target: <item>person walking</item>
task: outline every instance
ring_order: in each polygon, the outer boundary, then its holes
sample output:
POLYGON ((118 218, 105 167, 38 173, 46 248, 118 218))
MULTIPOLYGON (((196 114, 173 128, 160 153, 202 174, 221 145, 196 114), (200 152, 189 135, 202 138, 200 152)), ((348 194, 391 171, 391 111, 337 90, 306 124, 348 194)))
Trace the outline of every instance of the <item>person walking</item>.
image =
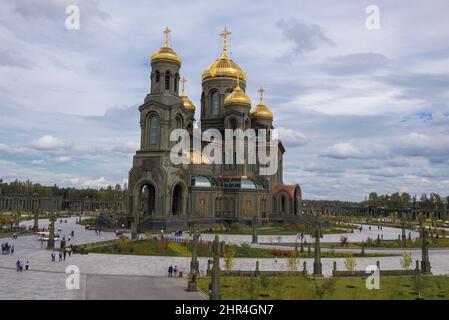
POLYGON ((59 252, 59 261, 60 263, 63 259, 63 257, 62 252, 59 252))
POLYGON ((175 278, 177 275, 178 270, 177 265, 175 265, 173 271, 175 278))
POLYGON ((173 269, 172 265, 170 265, 168 269, 168 277, 172 277, 173 269))
POLYGON ((20 262, 21 261, 17 260, 16 265, 16 271, 19 272, 20 270, 20 262))
POLYGON ((29 269, 29 261, 27 261, 25 266, 25 270, 28 271, 29 269))
POLYGON ((14 254, 14 249, 15 251, 14 246, 14 245, 11 245, 11 254, 14 254))
POLYGON ((55 262, 55 254, 53 251, 51 254, 51 258, 52 262, 55 262))

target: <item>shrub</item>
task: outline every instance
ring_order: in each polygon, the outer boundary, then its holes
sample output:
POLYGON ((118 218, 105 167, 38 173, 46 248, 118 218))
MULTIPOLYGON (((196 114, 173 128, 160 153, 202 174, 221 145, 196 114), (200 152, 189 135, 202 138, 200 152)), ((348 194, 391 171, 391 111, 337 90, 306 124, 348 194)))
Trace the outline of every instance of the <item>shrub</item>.
POLYGON ((290 250, 274 249, 270 251, 271 254, 278 257, 290 257, 291 252, 290 250))
POLYGON ((345 260, 345 266, 348 272, 354 273, 355 271, 356 265, 357 265, 356 261, 352 256, 348 256, 345 260))
POLYGON ((299 255, 297 251, 291 251, 290 255, 288 259, 288 269, 290 272, 294 272, 298 270, 299 262, 298 255, 299 255))
POLYGON ((411 254, 410 254, 405 251, 404 251, 403 255, 400 261, 402 268, 406 270, 409 270, 412 264, 413 263, 411 254))
POLYGON ((232 245, 227 245, 225 246, 224 259, 225 267, 227 271, 231 271, 233 268, 235 260, 235 255, 236 251, 232 245))
POLYGON ((230 227, 231 231, 234 233, 240 233, 240 229, 241 227, 239 223, 232 223, 230 227))

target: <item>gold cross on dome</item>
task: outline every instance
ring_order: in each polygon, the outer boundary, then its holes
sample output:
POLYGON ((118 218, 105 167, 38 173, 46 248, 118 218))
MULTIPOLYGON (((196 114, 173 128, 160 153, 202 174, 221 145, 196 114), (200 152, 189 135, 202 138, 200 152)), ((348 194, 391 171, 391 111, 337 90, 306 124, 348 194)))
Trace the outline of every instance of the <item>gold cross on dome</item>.
POLYGON ((181 79, 182 87, 182 93, 184 93, 185 85, 185 84, 187 81, 184 77, 181 79))
POLYGON ((228 36, 232 33, 227 29, 226 25, 224 29, 220 34, 220 36, 223 37, 223 51, 227 52, 228 42, 228 36))
POLYGON ((169 34, 172 30, 167 27, 166 28, 163 32, 165 35, 165 47, 169 47, 169 34))
POLYGON ((260 94, 260 101, 262 104, 263 100, 263 95, 265 91, 266 90, 261 87, 258 91, 260 94))

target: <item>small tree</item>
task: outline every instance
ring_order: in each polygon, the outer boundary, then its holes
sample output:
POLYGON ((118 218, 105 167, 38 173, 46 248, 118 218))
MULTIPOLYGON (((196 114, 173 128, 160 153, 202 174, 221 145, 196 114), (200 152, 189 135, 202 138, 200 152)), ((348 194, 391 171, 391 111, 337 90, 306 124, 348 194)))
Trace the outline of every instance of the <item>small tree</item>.
POLYGON ((419 273, 417 273, 412 279, 412 286, 416 293, 417 293, 418 297, 416 297, 420 300, 423 299, 422 295, 424 290, 427 286, 428 284, 426 281, 426 277, 419 273))
POLYGON ((413 263, 411 254, 410 254, 405 251, 404 251, 403 255, 400 261, 402 268, 406 270, 409 270, 412 264, 413 263))
POLYGON ((295 272, 298 270, 299 262, 298 256, 299 256, 298 252, 297 251, 293 251, 290 253, 290 257, 288 259, 288 270, 291 272, 295 272))
POLYGON ((225 270, 230 271, 233 269, 235 260, 235 255, 236 251, 232 245, 229 245, 225 246, 224 257, 225 270))
POLYGON ((356 265, 357 265, 356 261, 352 256, 348 256, 345 260, 345 266, 348 272, 354 273, 355 271, 356 265))

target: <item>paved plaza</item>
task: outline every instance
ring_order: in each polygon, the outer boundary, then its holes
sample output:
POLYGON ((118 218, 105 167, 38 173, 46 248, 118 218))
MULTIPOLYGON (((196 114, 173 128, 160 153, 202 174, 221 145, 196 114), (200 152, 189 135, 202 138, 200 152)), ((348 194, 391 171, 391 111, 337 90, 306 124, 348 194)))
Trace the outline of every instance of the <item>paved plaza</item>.
MULTIPOLYGON (((175 265, 185 274, 189 272, 190 257, 173 257, 91 254, 83 255, 75 254, 61 262, 51 262, 50 252, 43 248, 35 235, 29 235, 14 240, 3 238, 0 242, 8 241, 16 246, 14 255, 0 255, 0 299, 122 299, 126 298, 145 299, 201 299, 205 297, 199 293, 189 294, 184 289, 187 283, 182 278, 166 278, 168 266, 175 265), (68 276, 65 272, 68 265, 77 265, 81 274, 81 290, 67 290, 65 284, 68 276), (14 265, 18 258, 30 262, 30 271, 17 272, 14 265)), ((114 239, 116 234, 102 231, 100 236, 89 230, 85 230, 83 226, 75 224, 75 218, 70 218, 67 223, 56 222, 56 229, 62 228, 61 236, 68 236, 71 231, 75 230, 75 237, 70 241, 74 244, 86 243, 114 239)), ((272 259, 236 258, 234 270, 254 270, 258 259, 261 270, 287 270, 287 259, 272 259)), ((449 274, 449 249, 431 249, 429 253, 433 274, 449 274)), ((401 269, 400 257, 380 257, 376 258, 356 258, 358 269, 362 269, 379 261, 383 269, 401 269)), ((323 274, 330 275, 333 261, 337 261, 338 269, 345 270, 344 259, 329 259, 323 258, 323 274)), ((228 236, 221 235, 220 239, 237 243, 250 242, 249 236, 228 236)), ((396 238, 401 229, 383 228, 384 236, 396 238)), ((199 258, 200 272, 204 275, 206 271, 208 258, 199 258)), ((356 232, 347 234, 350 242, 368 234, 356 232)), ((421 251, 418 249, 408 250, 412 254, 413 260, 421 260, 421 251)), ((310 273, 313 263, 313 258, 301 259, 301 263, 306 260, 310 273)), ((48 220, 39 220, 40 228, 48 225, 48 220)), ((402 253, 402 250, 391 250, 383 249, 382 252, 402 253)), ((203 234, 202 239, 212 238, 213 235, 203 234)), ((284 241, 291 241, 291 236, 283 236, 284 241)), ((339 235, 329 235, 339 239, 339 235)), ((264 235, 258 238, 263 241, 264 235)), ((224 269, 224 261, 220 262, 224 269)), ((60 247, 58 241, 55 247, 60 247)))

